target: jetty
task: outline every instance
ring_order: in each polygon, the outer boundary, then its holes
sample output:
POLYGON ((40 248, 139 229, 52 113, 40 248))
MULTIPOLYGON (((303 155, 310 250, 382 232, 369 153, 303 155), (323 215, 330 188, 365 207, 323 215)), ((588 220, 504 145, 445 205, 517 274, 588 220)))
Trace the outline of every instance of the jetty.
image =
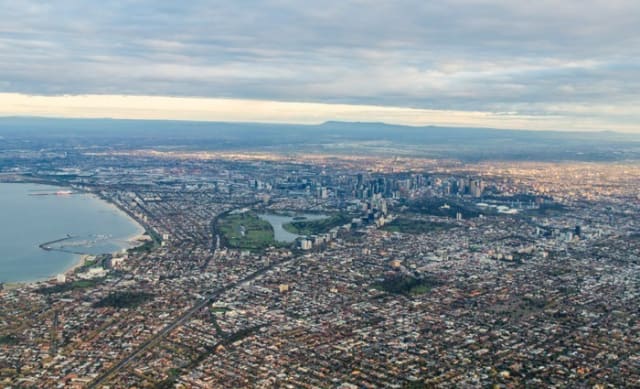
POLYGON ((46 242, 39 245, 39 249, 40 248, 46 251, 51 251, 56 250, 55 248, 51 247, 51 245, 65 241, 73 238, 75 237, 67 233, 66 237, 51 241, 46 242))

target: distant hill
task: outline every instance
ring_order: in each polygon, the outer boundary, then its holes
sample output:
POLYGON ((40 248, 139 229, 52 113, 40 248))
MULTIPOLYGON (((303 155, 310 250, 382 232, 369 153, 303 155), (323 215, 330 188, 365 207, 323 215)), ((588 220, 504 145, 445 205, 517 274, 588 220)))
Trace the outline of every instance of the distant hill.
POLYGON ((21 139, 39 140, 44 144, 126 148, 149 148, 153 147, 210 150, 257 150, 279 152, 316 152, 376 155, 420 156, 438 158, 453 158, 465 160, 567 160, 600 161, 640 160, 640 135, 616 133, 608 131, 594 132, 532 131, 428 126, 416 127, 380 123, 332 122, 315 125, 138 120, 90 119, 63 119, 9 117, 0 119, 0 136, 6 141, 21 139))

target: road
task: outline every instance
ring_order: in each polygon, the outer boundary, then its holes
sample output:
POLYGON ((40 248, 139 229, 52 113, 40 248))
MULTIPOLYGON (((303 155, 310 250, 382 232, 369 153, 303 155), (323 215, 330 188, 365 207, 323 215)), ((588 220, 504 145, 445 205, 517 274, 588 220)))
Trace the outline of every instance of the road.
POLYGON ((172 322, 167 325, 160 331, 142 343, 126 357, 111 367, 89 384, 87 388, 96 388, 107 380, 111 376, 123 368, 132 360, 137 356, 164 338, 168 334, 177 327, 181 325, 191 318, 197 312, 216 299, 223 293, 240 283, 240 280, 238 282, 216 290, 207 297, 199 302, 172 322))
POLYGON ((213 290, 203 299, 198 302, 187 311, 168 324, 161 330, 142 343, 127 356, 111 367, 91 382, 87 387, 90 388, 97 388, 108 380, 108 378, 115 374, 122 369, 134 359, 143 352, 156 344, 177 327, 183 324, 204 307, 218 299, 224 293, 244 283, 252 280, 274 267, 298 258, 298 256, 293 256, 273 262, 241 279, 220 288, 213 290))

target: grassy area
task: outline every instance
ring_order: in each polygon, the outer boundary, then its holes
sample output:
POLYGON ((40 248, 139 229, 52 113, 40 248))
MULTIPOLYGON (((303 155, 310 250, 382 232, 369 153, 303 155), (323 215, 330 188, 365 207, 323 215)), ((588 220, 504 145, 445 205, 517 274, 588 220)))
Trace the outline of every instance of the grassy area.
POLYGON ((87 271, 91 268, 96 266, 96 265, 101 263, 105 260, 109 258, 110 258, 111 254, 102 254, 97 256, 93 259, 85 259, 84 263, 80 266, 78 267, 74 270, 74 274, 78 274, 83 273, 87 271))
POLYGON ((567 208, 563 205, 558 203, 545 203, 540 205, 538 209, 530 209, 525 211, 526 215, 539 216, 546 216, 548 217, 561 215, 567 212, 567 208))
POLYGON ((167 371, 168 378, 165 379, 156 383, 152 387, 155 389, 171 389, 175 387, 175 383, 181 373, 181 370, 177 368, 172 368, 167 371))
POLYGON ((242 329, 236 332, 229 335, 228 336, 225 340, 225 344, 230 344, 243 339, 252 335, 258 331, 264 325, 258 325, 242 329))
POLYGON ((78 290, 90 288, 93 288, 104 280, 104 278, 100 278, 96 279, 84 280, 79 280, 62 284, 58 284, 53 286, 40 288, 36 292, 47 295, 57 293, 62 293, 74 290, 78 290))
POLYGON ((294 221, 284 224, 283 228, 289 232, 300 235, 313 235, 325 233, 334 228, 351 222, 352 218, 349 214, 340 213, 340 214, 333 215, 327 218, 318 220, 304 220, 294 221))
POLYGON ((94 304, 94 307, 99 308, 105 307, 124 308, 131 308, 136 307, 149 300, 154 296, 148 293, 142 292, 135 292, 125 291, 123 292, 115 292, 111 293, 94 304))
POLYGON ((213 325, 216 332, 216 336, 220 337, 221 338, 225 338, 227 335, 223 329, 222 331, 222 329, 219 324, 218 324, 216 315, 212 313, 210 313, 210 321, 213 325))
POLYGON ((427 233, 444 231, 454 227, 452 224, 441 222, 431 222, 422 220, 399 217, 387 224, 382 228, 387 231, 414 234, 425 234, 427 233))
POLYGON ((427 277, 418 278, 407 275, 394 275, 387 277, 383 280, 375 283, 372 286, 376 289, 384 291, 388 293, 405 295, 408 296, 413 296, 423 294, 429 292, 432 288, 440 285, 441 281, 427 277))
POLYGON ((11 335, 4 335, 0 336, 0 345, 14 345, 18 343, 18 339, 15 336, 11 335))
POLYGON ((278 245, 274 238, 274 233, 273 228, 269 222, 261 219, 253 212, 247 212, 240 214, 229 214, 218 220, 217 228, 227 246, 233 248, 258 251, 270 246, 274 246, 278 245))
POLYGON ((161 245, 162 240, 158 233, 150 229, 146 229, 145 233, 152 239, 145 241, 142 245, 128 249, 128 253, 133 255, 143 253, 148 253, 161 245))
POLYGON ((83 267, 85 271, 88 268, 95 266, 97 262, 97 259, 90 260, 88 259, 86 260, 85 260, 82 266, 82 269, 83 267))
POLYGON ((142 245, 132 248, 128 250, 128 253, 135 255, 136 254, 142 253, 146 253, 150 252, 155 248, 159 246, 158 242, 154 240, 145 241, 142 245))

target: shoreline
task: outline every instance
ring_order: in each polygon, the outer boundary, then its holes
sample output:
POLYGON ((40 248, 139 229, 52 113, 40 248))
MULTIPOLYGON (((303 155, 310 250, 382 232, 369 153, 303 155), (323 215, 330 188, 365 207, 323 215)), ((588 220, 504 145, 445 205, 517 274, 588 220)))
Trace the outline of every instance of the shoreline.
MULTIPOLYGON (((44 183, 36 181, 0 181, 0 184, 30 184, 69 189, 83 195, 87 195, 96 199, 103 203, 112 210, 122 214, 126 218, 132 222, 136 227, 137 231, 130 235, 113 241, 118 242, 124 242, 126 246, 120 248, 116 251, 105 253, 115 256, 119 255, 123 250, 127 251, 142 245, 151 237, 147 227, 127 212, 119 207, 114 203, 93 192, 71 187, 67 185, 62 185, 58 183, 44 183)), ((13 290, 23 288, 33 288, 37 286, 41 283, 47 283, 55 280, 58 275, 63 274, 67 277, 71 276, 77 269, 83 266, 88 258, 96 257, 96 255, 86 254, 70 254, 77 258, 66 268, 62 271, 39 279, 34 280, 14 281, 2 283, 2 290, 13 290)))
POLYGON ((74 261, 72 265, 63 272, 60 272, 54 275, 47 276, 47 278, 35 280, 19 281, 7 282, 3 284, 4 290, 14 290, 23 287, 27 287, 32 288, 38 286, 38 284, 45 282, 50 282, 54 280, 58 275, 63 274, 68 277, 70 275, 74 273, 77 269, 82 267, 87 260, 94 256, 86 254, 70 254, 77 258, 78 256, 78 259, 74 261))
MULTIPOLYGON (((107 204, 111 208, 117 212, 121 213, 125 217, 132 221, 137 227, 137 231, 130 235, 118 240, 127 243, 129 247, 122 248, 128 250, 137 247, 144 244, 145 236, 151 237, 148 230, 144 225, 131 215, 127 212, 119 207, 114 203, 94 193, 90 192, 83 192, 94 196, 101 201, 107 204)), ((109 253, 113 255, 119 253, 122 249, 118 250, 120 251, 109 253)))

